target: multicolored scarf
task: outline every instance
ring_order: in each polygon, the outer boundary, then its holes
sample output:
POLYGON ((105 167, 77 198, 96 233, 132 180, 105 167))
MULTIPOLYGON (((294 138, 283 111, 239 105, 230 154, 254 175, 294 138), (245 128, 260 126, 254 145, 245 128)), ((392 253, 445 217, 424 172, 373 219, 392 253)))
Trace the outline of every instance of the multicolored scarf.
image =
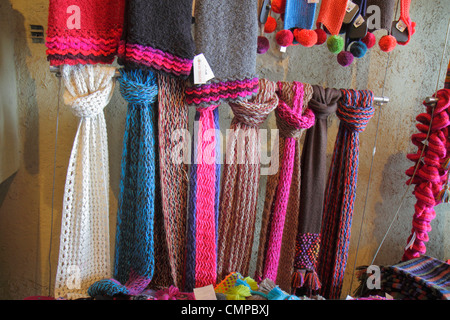
POLYGON ((328 299, 339 299, 342 287, 344 273, 347 261, 354 204, 356 192, 359 158, 359 133, 363 131, 374 114, 373 101, 373 92, 365 90, 341 90, 342 95, 336 113, 340 121, 325 193, 325 199, 320 241, 321 244, 317 266, 317 272, 322 285, 320 294, 328 299))

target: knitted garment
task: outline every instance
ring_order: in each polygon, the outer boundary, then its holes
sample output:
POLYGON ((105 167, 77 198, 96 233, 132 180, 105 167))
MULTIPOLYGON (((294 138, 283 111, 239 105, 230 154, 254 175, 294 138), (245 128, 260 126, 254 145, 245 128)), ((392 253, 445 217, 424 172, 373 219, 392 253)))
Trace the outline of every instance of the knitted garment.
POLYGON ((50 0, 48 11, 48 24, 46 42, 47 51, 46 49, 47 58, 51 65, 57 66, 65 64, 73 65, 78 64, 110 64, 114 61, 118 48, 123 28, 124 4, 125 0, 50 0))
POLYGON ((218 280, 222 280, 232 272, 238 272, 242 274, 248 274, 254 235, 259 182, 260 176, 260 144, 259 127, 276 107, 278 103, 278 97, 275 92, 276 84, 265 79, 259 79, 259 91, 256 97, 250 101, 235 103, 229 103, 234 114, 227 140, 226 159, 223 168, 223 176, 221 188, 219 211, 219 229, 217 266, 218 280))
POLYGON ((359 133, 364 130, 374 113, 373 102, 373 95, 372 91, 341 90, 341 96, 336 113, 340 121, 339 127, 332 158, 326 189, 320 241, 321 244, 317 266, 317 273, 322 284, 321 295, 329 299, 338 299, 341 292, 344 273, 347 261, 351 227, 357 182, 359 155, 359 133))
POLYGON ((119 80, 121 94, 128 104, 123 143, 119 200, 117 217, 114 270, 113 279, 107 279, 96 282, 88 290, 89 296, 104 295, 113 296, 117 294, 136 295, 143 291, 148 285, 152 279, 154 271, 154 216, 156 192, 155 188, 156 162, 156 148, 157 142, 156 138, 155 103, 158 95, 157 78, 153 73, 139 70, 122 70, 119 80))
POLYGON ((278 82, 278 90, 279 102, 276 113, 277 126, 280 132, 279 144, 280 158, 278 174, 268 177, 266 189, 266 196, 261 227, 257 264, 255 274, 255 280, 260 281, 267 278, 277 282, 277 275, 286 216, 293 173, 297 141, 305 130, 314 124, 314 113, 309 109, 304 107, 303 102, 306 85, 299 82, 278 82))
POLYGON ((348 0, 322 0, 318 16, 316 22, 318 29, 322 24, 331 35, 335 35, 339 34, 344 18, 346 12, 347 4, 348 0))
POLYGON ((220 178, 220 140, 218 135, 219 125, 219 113, 216 105, 205 108, 200 107, 196 109, 194 135, 194 140, 192 146, 192 161, 190 169, 190 180, 188 206, 187 229, 186 282, 185 281, 186 291, 191 291, 195 288, 215 284, 217 275, 217 242, 220 178))
POLYGON ((444 88, 446 89, 450 89, 450 60, 448 66, 447 71, 444 82, 444 88))
POLYGON ((314 25, 314 21, 316 9, 316 3, 308 3, 308 0, 286 0, 286 4, 284 16, 284 29, 288 29, 287 30, 295 28, 306 29, 312 29, 314 25))
MULTIPOLYGON (((383 29, 387 30, 389 34, 390 33, 392 22, 394 18, 396 0, 367 0, 367 9, 371 9, 370 6, 376 6, 379 8, 380 16, 376 18, 379 19, 379 29, 383 29)), ((370 24, 368 30, 372 32, 378 30, 378 29, 372 28, 371 29, 370 24)), ((370 16, 378 11, 369 10, 370 16)), ((368 14, 365 18, 367 20, 369 16, 368 14)))
POLYGON ((169 1, 163 0, 150 1, 144 0, 128 0, 126 11, 126 21, 119 51, 119 63, 128 67, 147 69, 157 73, 161 72, 183 78, 187 78, 191 71, 195 49, 195 46, 191 32, 192 12, 192 0, 173 0, 169 1))
MULTIPOLYGON (((358 10, 357 14, 353 17, 352 21, 344 26, 341 31, 345 31, 345 50, 349 50, 349 46, 354 42, 362 39, 365 35, 361 34, 361 38, 351 37, 351 30, 355 28, 354 24, 356 20, 357 20, 359 16, 364 17, 366 16, 367 2, 367 0, 353 0, 351 1, 357 5, 358 5, 358 10)), ((363 28, 361 25, 359 28, 363 28)))
POLYGON ((116 70, 112 67, 88 65, 84 66, 75 66, 65 65, 62 70, 62 75, 65 86, 64 99, 65 103, 70 106, 74 114, 80 118, 78 127, 69 161, 64 192, 59 255, 55 287, 55 297, 60 298, 75 299, 86 296, 86 291, 89 286, 96 281, 111 275, 109 235, 109 174, 107 132, 103 109, 109 102, 113 92, 115 83, 113 77, 116 70), (68 285, 76 272, 79 276, 77 284, 68 285))
POLYGON ((408 37, 406 41, 398 41, 396 42, 400 45, 404 45, 408 44, 410 40, 412 35, 415 33, 415 29, 416 23, 411 20, 410 15, 410 8, 411 0, 399 0, 400 2, 400 16, 399 21, 401 21, 408 27, 406 28, 408 35, 408 37))
POLYGON ((183 157, 184 149, 180 148, 185 138, 184 134, 188 129, 188 107, 185 102, 185 80, 161 74, 158 77, 158 95, 159 115, 158 119, 159 153, 159 158, 163 220, 166 238, 161 241, 167 244, 167 253, 170 263, 170 272, 163 271, 170 274, 171 282, 177 287, 184 287, 184 276, 186 245, 186 217, 187 211, 188 169, 183 157), (175 154, 176 149, 179 153, 175 154))
POLYGON ((433 107, 426 105, 426 112, 419 114, 416 119, 419 123, 417 125, 419 132, 412 135, 412 143, 418 147, 417 153, 408 154, 407 158, 416 163, 405 172, 410 178, 407 183, 415 185, 413 193, 416 199, 415 210, 413 217, 411 234, 408 238, 408 247, 406 248, 402 259, 405 260, 416 258, 426 253, 426 247, 425 243, 429 240, 428 234, 431 230, 431 222, 435 217, 435 212, 434 207, 440 203, 438 196, 447 177, 448 169, 443 166, 450 154, 450 146, 448 141, 450 120, 449 118, 450 98, 450 89, 442 89, 437 92, 436 97, 438 101, 432 112, 433 107), (426 138, 429 130, 431 131, 427 142, 426 138), (417 170, 414 179, 412 178, 417 166, 417 170), (420 157, 424 148, 423 157, 422 161, 420 157))
MULTIPOLYGON (((304 289, 319 290, 319 283, 305 283, 304 281, 309 272, 315 273, 316 264, 320 246, 320 233, 322 219, 327 167, 327 120, 329 115, 335 113, 337 107, 337 103, 341 96, 341 90, 314 85, 312 98, 309 103, 308 107, 314 112, 316 121, 314 125, 306 132, 303 147, 301 162, 302 176, 301 174, 300 208, 294 265, 296 282, 293 282, 293 288, 299 288, 306 284, 304 289)), ((314 274, 307 279, 314 280, 314 274)))
POLYGON ((186 90, 186 99, 188 103, 202 106, 217 105, 223 102, 237 102, 253 98, 258 93, 258 80, 256 72, 257 39, 258 33, 257 2, 250 0, 225 0, 221 1, 211 0, 197 0, 195 4, 195 41, 197 54, 203 53, 214 74, 214 78, 204 84, 191 84, 186 90))
POLYGON ((424 255, 417 258, 402 262, 392 266, 383 269, 381 276, 381 288, 385 291, 393 293, 398 293, 406 300, 450 300, 450 265, 437 259, 424 255))

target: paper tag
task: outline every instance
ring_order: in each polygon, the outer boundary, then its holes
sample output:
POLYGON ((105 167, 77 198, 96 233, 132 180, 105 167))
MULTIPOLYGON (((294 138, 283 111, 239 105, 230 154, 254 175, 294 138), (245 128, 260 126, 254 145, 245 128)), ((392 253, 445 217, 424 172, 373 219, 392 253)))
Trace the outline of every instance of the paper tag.
POLYGON ((397 24, 396 23, 396 27, 400 32, 404 32, 407 27, 407 25, 402 21, 404 20, 399 20, 397 24))
POLYGON ((386 299, 390 300, 394 300, 393 296, 389 295, 391 294, 385 293, 385 295, 386 299))
POLYGON ((203 53, 202 54, 196 55, 193 60, 194 84, 203 84, 215 77, 214 76, 214 75, 211 68, 208 63, 203 53))
POLYGON ((360 27, 364 22, 365 21, 363 17, 359 14, 355 20, 355 22, 353 24, 356 28, 360 27))
POLYGON ((288 47, 280 46, 280 52, 286 52, 286 48, 288 47))
POLYGON ((308 3, 319 3, 319 0, 308 0, 308 3))
POLYGON ((217 300, 213 285, 208 285, 208 286, 196 288, 193 289, 194 295, 196 300, 217 300))
POLYGON ((414 232, 410 241, 407 245, 406 244, 405 250, 410 249, 412 249, 414 243, 416 238, 416 233, 414 232))
POLYGON ((355 3, 354 3, 350 0, 348 0, 346 11, 347 13, 351 12, 356 5, 355 3))

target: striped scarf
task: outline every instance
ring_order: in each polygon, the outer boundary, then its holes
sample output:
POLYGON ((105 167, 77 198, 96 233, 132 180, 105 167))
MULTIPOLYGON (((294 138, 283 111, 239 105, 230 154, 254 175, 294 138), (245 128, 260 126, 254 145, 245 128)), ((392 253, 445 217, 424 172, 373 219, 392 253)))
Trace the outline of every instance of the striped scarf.
POLYGON ((434 113, 432 114, 433 106, 427 106, 427 111, 418 115, 416 119, 420 122, 416 125, 420 132, 412 135, 412 141, 418 148, 417 152, 406 157, 416 163, 405 172, 409 177, 407 184, 415 184, 413 193, 416 199, 415 210, 413 217, 411 234, 408 238, 408 244, 403 255, 403 260, 407 260, 417 258, 426 253, 426 247, 425 243, 429 240, 428 234, 431 230, 431 222, 436 216, 434 207, 440 203, 439 195, 447 177, 448 171, 444 164, 448 161, 450 149, 448 141, 450 120, 449 118, 450 96, 450 89, 440 89, 435 96, 439 99, 434 108, 434 113), (419 159, 423 150, 423 162, 419 159), (417 165, 416 177, 412 178, 417 165), (425 140, 430 129, 428 141, 425 140))
POLYGON ((218 261, 218 281, 222 280, 232 272, 238 272, 242 274, 248 274, 254 234, 259 181, 260 175, 260 150, 259 127, 278 104, 278 97, 275 93, 276 84, 265 79, 259 79, 259 92, 253 100, 236 103, 230 103, 234 116, 230 126, 230 133, 227 138, 226 161, 223 168, 223 177, 221 187, 219 218, 218 261))
POLYGON ((155 105, 158 93, 157 78, 153 73, 139 70, 122 71, 119 79, 121 95, 128 103, 123 146, 120 187, 116 232, 114 274, 112 279, 107 279, 96 282, 88 290, 89 296, 104 295, 112 296, 118 294, 136 295, 143 291, 148 285, 152 279, 154 271, 154 216, 156 192, 155 184, 156 166, 156 136, 155 105))
POLYGON ((364 130, 374 113, 373 102, 373 95, 372 91, 341 90, 342 95, 336 113, 340 120, 339 128, 336 140, 325 193, 325 199, 320 241, 321 245, 319 253, 318 266, 318 274, 322 284, 321 295, 330 299, 339 299, 342 287, 344 273, 347 261, 351 227, 356 190, 359 155, 359 133, 364 130))
POLYGON ((219 201, 220 164, 219 160, 220 141, 217 134, 219 127, 219 112, 217 104, 207 107, 196 107, 194 141, 192 145, 192 163, 190 169, 190 177, 187 224, 187 245, 185 287, 188 292, 194 288, 216 283, 217 257, 217 232, 219 201))
MULTIPOLYGON (((280 158, 278 174, 268 177, 266 189, 266 196, 261 227, 260 238, 255 276, 256 280, 260 281, 267 278, 277 282, 277 277, 282 249, 282 245, 284 238, 283 233, 290 196, 291 182, 293 181, 297 149, 297 141, 305 130, 314 124, 314 113, 309 109, 304 107, 304 98, 305 94, 311 96, 312 92, 311 86, 297 82, 288 83, 278 82, 278 89, 279 103, 276 110, 276 116, 277 126, 280 132, 279 144, 280 158)), ((295 197, 297 198, 294 205, 298 205, 299 197, 295 197)), ((294 248, 294 241, 290 246, 294 248)))

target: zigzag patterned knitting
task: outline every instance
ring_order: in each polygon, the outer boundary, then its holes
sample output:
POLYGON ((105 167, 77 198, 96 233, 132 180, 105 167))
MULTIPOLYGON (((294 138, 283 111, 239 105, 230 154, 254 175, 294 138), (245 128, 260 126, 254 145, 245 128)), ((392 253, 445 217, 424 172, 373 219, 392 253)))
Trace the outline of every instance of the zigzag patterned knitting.
POLYGON ((133 295, 139 294, 146 288, 152 279, 154 271, 154 216, 155 202, 156 146, 157 142, 156 133, 155 105, 158 93, 157 79, 153 73, 139 70, 125 71, 121 69, 120 88, 123 97, 128 103, 122 154, 120 189, 117 219, 115 251, 114 279, 107 279, 93 284, 88 291, 90 296, 101 295, 113 296, 119 293, 133 295))
POLYGON ((340 120, 339 128, 336 140, 325 193, 324 209, 321 232, 321 244, 318 262, 318 274, 322 284, 321 295, 329 299, 338 299, 340 295, 347 261, 351 227, 356 190, 359 156, 359 133, 364 130, 374 113, 373 102, 373 92, 365 90, 341 90, 342 97, 339 101, 336 113, 340 120))

